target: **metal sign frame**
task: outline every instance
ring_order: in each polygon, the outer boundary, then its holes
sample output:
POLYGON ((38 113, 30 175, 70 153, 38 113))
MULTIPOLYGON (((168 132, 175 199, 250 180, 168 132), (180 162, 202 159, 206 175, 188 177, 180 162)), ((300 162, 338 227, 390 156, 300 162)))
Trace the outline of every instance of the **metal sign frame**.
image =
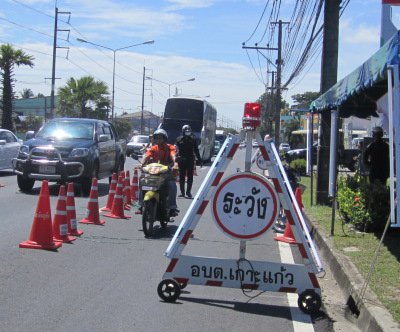
POLYGON ((188 284, 247 289, 257 289, 263 291, 294 293, 299 293, 299 308, 308 314, 320 309, 321 301, 320 297, 321 291, 316 275, 324 270, 302 214, 292 190, 275 146, 272 140, 263 141, 258 133, 251 131, 242 131, 239 136, 228 136, 212 165, 165 253, 170 262, 158 287, 158 292, 161 298, 168 302, 173 302, 180 296, 180 289, 188 284), (263 261, 250 261, 245 258, 246 250, 246 241, 240 240, 238 260, 207 257, 189 256, 181 255, 189 241, 192 233, 206 208, 210 200, 218 189, 226 167, 232 159, 240 143, 246 138, 246 150, 245 171, 250 173, 252 164, 257 154, 261 154, 267 166, 269 175, 291 228, 299 252, 304 264, 292 264, 263 261), (252 141, 255 137, 258 144, 258 151, 252 158, 252 141))

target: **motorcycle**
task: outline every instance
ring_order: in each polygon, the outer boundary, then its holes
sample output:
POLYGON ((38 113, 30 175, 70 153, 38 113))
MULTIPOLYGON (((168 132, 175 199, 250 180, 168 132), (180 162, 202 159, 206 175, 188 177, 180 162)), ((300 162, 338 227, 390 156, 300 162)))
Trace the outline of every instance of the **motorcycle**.
POLYGON ((153 234, 153 226, 156 221, 160 221, 161 228, 165 229, 168 222, 171 222, 170 213, 167 203, 168 201, 168 183, 172 177, 171 169, 167 166, 157 163, 152 163, 142 167, 142 170, 145 175, 140 181, 140 189, 143 197, 142 208, 142 224, 145 237, 151 237, 153 234))

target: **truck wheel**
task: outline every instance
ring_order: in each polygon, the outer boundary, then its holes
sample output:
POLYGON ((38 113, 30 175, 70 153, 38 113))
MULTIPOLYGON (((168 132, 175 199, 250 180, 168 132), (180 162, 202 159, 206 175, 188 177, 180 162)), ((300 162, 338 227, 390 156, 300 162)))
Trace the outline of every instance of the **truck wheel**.
POLYGON ((92 176, 89 178, 83 178, 81 184, 81 192, 83 196, 89 196, 90 194, 92 182, 92 178, 94 178, 94 177, 98 179, 98 173, 99 167, 98 162, 96 162, 92 172, 92 176))
POLYGON ((117 169, 116 171, 118 176, 120 172, 124 170, 124 165, 125 161, 123 157, 121 157, 118 163, 117 169))
POLYGON ((31 191, 34 185, 35 180, 33 179, 25 178, 21 175, 17 175, 17 183, 20 190, 27 193, 31 191))

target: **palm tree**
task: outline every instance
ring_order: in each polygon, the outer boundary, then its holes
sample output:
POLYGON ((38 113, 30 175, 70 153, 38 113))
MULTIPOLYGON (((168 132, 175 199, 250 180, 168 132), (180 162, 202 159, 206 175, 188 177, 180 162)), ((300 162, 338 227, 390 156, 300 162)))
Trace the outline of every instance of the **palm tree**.
POLYGON ((84 76, 77 80, 71 77, 65 86, 58 89, 59 105, 58 113, 63 116, 89 118, 87 117, 98 118, 106 118, 106 113, 110 102, 107 96, 109 94, 107 85, 101 81, 97 81, 91 76, 84 76))
POLYGON ((14 91, 13 93, 14 83, 15 79, 13 78, 14 74, 14 66, 29 65, 27 66, 33 67, 33 62, 34 58, 20 50, 14 49, 10 44, 0 45, 0 59, 1 81, 3 87, 2 96, 3 111, 2 118, 2 127, 9 130, 13 130, 12 113, 12 101, 14 98, 14 91))
POLYGON ((31 89, 27 88, 25 88, 21 93, 20 91, 21 98, 24 99, 28 99, 34 97, 34 94, 31 89))

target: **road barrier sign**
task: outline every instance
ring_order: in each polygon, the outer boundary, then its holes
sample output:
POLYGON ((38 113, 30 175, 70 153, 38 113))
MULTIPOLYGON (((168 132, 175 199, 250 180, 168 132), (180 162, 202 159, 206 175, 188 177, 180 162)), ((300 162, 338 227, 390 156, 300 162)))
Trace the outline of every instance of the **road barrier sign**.
POLYGON ((189 284, 259 290, 299 294, 298 305, 303 312, 310 314, 318 311, 321 305, 321 292, 316 275, 323 272, 323 267, 296 200, 274 144, 271 140, 263 141, 258 133, 251 129, 240 132, 240 136, 229 136, 223 145, 165 253, 170 262, 157 289, 159 296, 167 302, 174 302, 180 295, 181 289, 189 284), (295 244, 304 264, 293 264, 263 261, 250 261, 245 258, 246 250, 246 241, 260 237, 270 229, 281 205, 291 228, 295 244), (211 209, 216 223, 221 230, 229 236, 241 240, 238 260, 206 257, 186 256, 181 254, 188 243, 195 228, 212 197, 211 209), (245 172, 236 174, 223 179, 225 169, 235 154, 240 143, 246 137, 245 172), (251 167, 258 154, 261 158, 273 184, 262 176, 251 172, 251 167), (251 157, 252 141, 255 137, 258 144, 258 152, 251 157))
POLYGON ((234 238, 249 240, 254 239, 262 235, 273 225, 278 213, 278 197, 272 185, 263 177, 253 173, 240 173, 229 177, 219 186, 214 197, 212 207, 212 212, 217 225, 223 232, 234 238))

